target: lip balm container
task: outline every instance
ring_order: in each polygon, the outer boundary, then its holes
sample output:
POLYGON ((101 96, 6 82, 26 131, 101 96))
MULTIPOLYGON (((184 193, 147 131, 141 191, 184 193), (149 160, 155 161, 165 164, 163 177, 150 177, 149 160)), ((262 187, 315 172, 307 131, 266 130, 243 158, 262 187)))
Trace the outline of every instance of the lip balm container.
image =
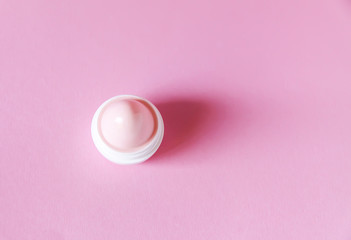
POLYGON ((96 111, 92 120, 91 129, 92 138, 95 145, 98 150, 104 157, 113 162, 119 164, 133 164, 140 163, 150 158, 156 152, 162 141, 164 133, 164 125, 162 117, 159 111, 152 103, 145 99, 131 95, 120 95, 112 98, 104 102, 96 111))

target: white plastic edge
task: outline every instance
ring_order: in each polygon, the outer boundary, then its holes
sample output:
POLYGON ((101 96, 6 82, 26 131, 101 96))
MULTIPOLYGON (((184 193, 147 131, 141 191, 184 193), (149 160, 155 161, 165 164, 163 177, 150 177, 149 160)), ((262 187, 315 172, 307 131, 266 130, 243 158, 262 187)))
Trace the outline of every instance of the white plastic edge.
POLYGON ((91 127, 91 133, 93 141, 96 147, 101 154, 106 158, 111 161, 115 163, 124 165, 131 164, 135 164, 143 162, 150 158, 158 149, 162 141, 164 134, 164 125, 162 117, 160 113, 156 107, 152 103, 147 100, 143 98, 132 95, 121 95, 110 98, 106 101, 98 108, 93 117, 91 127), (149 143, 141 149, 135 152, 120 152, 106 144, 99 134, 98 127, 98 122, 99 116, 103 108, 109 103, 120 98, 128 98, 140 100, 144 101, 150 105, 156 113, 158 124, 157 123, 158 128, 155 135, 150 143, 149 143))

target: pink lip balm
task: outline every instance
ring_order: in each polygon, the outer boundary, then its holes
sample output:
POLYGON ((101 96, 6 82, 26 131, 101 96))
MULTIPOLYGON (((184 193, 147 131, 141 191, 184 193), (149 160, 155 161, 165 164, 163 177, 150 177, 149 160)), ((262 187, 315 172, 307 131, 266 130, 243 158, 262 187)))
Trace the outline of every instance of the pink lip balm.
POLYGON ((111 98, 102 104, 95 113, 92 121, 91 130, 93 140, 95 145, 101 154, 109 160, 119 164, 133 164, 143 162, 152 156, 156 151, 162 142, 164 131, 164 126, 161 114, 153 104, 145 99, 131 95, 121 95, 111 98))

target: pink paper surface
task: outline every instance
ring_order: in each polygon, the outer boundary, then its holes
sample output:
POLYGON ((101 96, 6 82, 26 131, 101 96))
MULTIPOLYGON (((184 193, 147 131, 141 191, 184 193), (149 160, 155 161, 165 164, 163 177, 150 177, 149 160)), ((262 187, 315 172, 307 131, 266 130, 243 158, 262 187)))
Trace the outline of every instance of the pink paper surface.
POLYGON ((344 0, 302 0, 290 1, 230 0, 131 1, 35 0, 0 0, 0 239, 8 240, 133 239, 193 239, 275 240, 306 239, 351 240, 351 2, 344 0), (103 101, 118 94, 133 94, 149 99, 160 109, 165 121, 165 139, 155 156, 143 164, 132 166, 115 165, 102 157, 93 144, 90 134, 90 124, 94 112, 103 101))

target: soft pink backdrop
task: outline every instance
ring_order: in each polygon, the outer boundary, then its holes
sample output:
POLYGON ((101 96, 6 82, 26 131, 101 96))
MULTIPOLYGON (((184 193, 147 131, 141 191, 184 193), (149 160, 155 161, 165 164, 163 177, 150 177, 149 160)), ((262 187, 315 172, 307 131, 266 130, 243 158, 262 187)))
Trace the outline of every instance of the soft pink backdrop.
POLYGON ((164 239, 275 240, 306 239, 351 240, 351 2, 344 0, 302 0, 290 1, 268 0, 216 0, 144 1, 22 0, 0 0, 0 239, 13 240, 140 239, 153 240, 164 239), (135 94, 149 99, 159 107, 165 119, 166 136, 159 152, 144 164, 133 166, 118 166, 104 159, 94 147, 90 134, 90 122, 95 111, 103 101, 118 94, 135 94))

